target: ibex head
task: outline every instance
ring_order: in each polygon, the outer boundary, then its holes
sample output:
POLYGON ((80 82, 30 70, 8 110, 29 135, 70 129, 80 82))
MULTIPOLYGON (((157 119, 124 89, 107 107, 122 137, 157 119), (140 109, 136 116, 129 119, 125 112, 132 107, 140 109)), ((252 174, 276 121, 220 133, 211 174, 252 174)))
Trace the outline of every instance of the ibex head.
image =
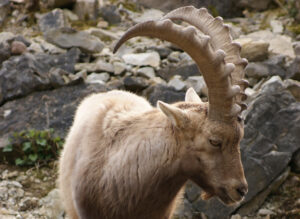
POLYGON ((247 81, 243 80, 244 76, 243 70, 247 64, 247 60, 240 58, 240 44, 233 43, 230 35, 228 26, 224 25, 221 17, 213 18, 204 8, 198 9, 188 6, 173 11, 164 16, 160 21, 149 21, 135 25, 126 32, 116 45, 114 52, 127 40, 136 36, 146 36, 155 37, 172 42, 189 54, 197 64, 203 75, 208 88, 208 103, 203 103, 199 97, 193 89, 187 90, 186 101, 170 105, 159 101, 158 106, 163 113, 168 117, 173 126, 177 142, 182 145, 180 149, 180 167, 183 175, 197 183, 204 191, 202 198, 207 199, 213 196, 217 196, 226 204, 231 204, 241 201, 248 189, 241 161, 239 145, 243 135, 243 121, 240 115, 247 106, 241 102, 247 98, 244 91, 247 86, 247 81), (173 23, 174 19, 181 19, 193 26, 183 27, 173 23), (200 30, 204 35, 199 34, 200 30))

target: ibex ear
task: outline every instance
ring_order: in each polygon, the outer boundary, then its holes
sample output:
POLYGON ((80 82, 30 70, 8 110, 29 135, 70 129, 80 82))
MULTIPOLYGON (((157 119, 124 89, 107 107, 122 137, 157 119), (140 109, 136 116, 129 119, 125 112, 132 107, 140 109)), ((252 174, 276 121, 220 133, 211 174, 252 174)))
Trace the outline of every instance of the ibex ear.
POLYGON ((179 128, 184 127, 188 120, 188 119, 185 112, 178 108, 174 106, 168 104, 161 101, 158 101, 157 106, 165 115, 169 118, 173 125, 179 128))
POLYGON ((193 88, 192 87, 188 89, 185 96, 185 102, 191 102, 198 103, 202 103, 202 100, 201 99, 193 88))

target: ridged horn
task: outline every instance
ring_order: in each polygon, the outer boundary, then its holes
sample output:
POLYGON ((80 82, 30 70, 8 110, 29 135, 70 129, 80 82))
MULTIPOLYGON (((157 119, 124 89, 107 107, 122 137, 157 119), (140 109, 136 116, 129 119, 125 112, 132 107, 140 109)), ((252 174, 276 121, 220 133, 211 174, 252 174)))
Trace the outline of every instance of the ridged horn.
POLYGON ((231 86, 230 74, 234 69, 234 65, 230 63, 225 63, 226 53, 220 49, 215 51, 210 44, 210 37, 206 36, 198 35, 195 27, 190 26, 185 28, 179 25, 172 23, 172 21, 168 19, 164 19, 157 21, 148 21, 135 25, 126 32, 117 43, 114 49, 115 53, 123 43, 129 39, 138 36, 145 36, 154 37, 171 42, 178 46, 190 55, 195 62, 202 73, 206 82, 208 88, 209 108, 209 118, 215 120, 227 122, 232 121, 241 110, 240 106, 234 103, 234 99, 237 92, 241 92, 238 86, 231 86))
MULTIPOLYGON (((247 88, 248 84, 244 82, 244 69, 247 64, 247 60, 240 57, 240 52, 241 48, 239 44, 231 41, 232 39, 228 25, 224 24, 222 17, 212 17, 205 8, 196 9, 195 7, 191 6, 181 7, 170 12, 163 17, 163 19, 180 20, 184 21, 196 27, 202 32, 207 35, 211 36, 211 43, 212 47, 216 50, 221 49, 226 53, 225 62, 228 63, 232 63, 235 65, 235 69, 231 74, 231 79, 232 85, 239 85, 241 88, 241 94, 236 95, 236 101, 239 105, 243 104, 241 102, 245 99, 244 90, 247 88)), ((245 109, 243 106, 242 111, 245 109)))

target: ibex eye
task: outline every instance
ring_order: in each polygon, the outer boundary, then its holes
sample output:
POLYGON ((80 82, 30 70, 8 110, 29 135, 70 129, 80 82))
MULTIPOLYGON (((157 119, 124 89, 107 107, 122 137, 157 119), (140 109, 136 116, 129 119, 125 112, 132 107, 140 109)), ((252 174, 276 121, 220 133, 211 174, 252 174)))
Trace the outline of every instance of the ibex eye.
POLYGON ((214 140, 210 139, 209 141, 212 146, 217 147, 221 147, 222 146, 222 142, 218 140, 214 140))

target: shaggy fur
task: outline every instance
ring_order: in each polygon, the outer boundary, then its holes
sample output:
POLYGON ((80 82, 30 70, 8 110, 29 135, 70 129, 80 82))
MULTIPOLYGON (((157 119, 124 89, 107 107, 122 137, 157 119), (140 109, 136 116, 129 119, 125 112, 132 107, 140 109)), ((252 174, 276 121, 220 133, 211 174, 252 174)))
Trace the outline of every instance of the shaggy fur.
POLYGON ((206 197, 217 196, 228 205, 240 201, 247 189, 247 185, 240 159, 239 142, 243 135, 243 124, 237 121, 227 124, 209 120, 207 116, 207 103, 202 103, 199 97, 193 92, 188 92, 186 99, 194 102, 183 102, 171 105, 160 102, 158 108, 154 108, 143 98, 124 91, 111 91, 107 93, 95 94, 88 97, 81 103, 76 113, 74 123, 68 135, 60 161, 59 176, 59 186, 67 214, 73 219, 169 219, 174 211, 177 202, 181 197, 185 182, 190 178, 206 191, 206 197), (221 142, 220 146, 212 145, 217 142, 221 142))

